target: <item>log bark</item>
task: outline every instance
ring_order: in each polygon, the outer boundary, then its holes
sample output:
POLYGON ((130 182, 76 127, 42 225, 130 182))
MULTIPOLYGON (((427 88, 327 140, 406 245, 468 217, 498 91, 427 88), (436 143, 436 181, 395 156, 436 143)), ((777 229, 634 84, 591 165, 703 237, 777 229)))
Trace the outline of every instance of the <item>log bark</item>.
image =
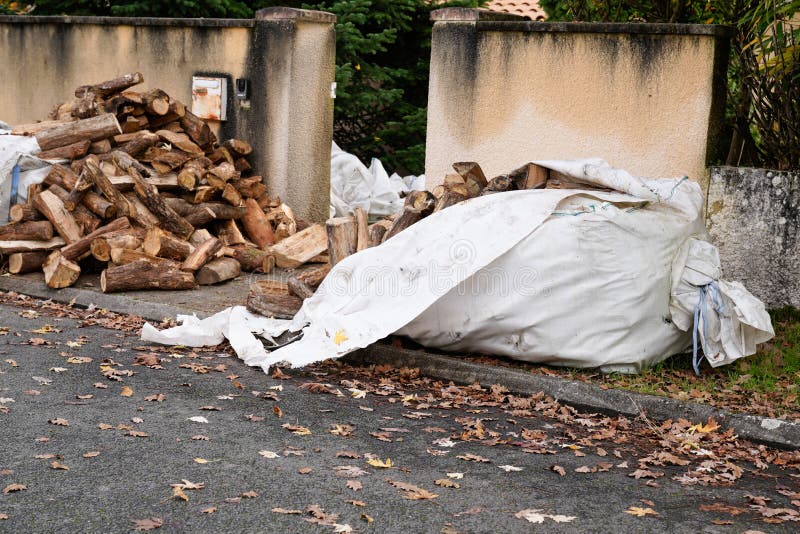
POLYGON ((125 158, 117 158, 117 152, 114 152, 114 161, 134 179, 134 190, 138 196, 147 207, 159 220, 162 228, 184 239, 188 238, 194 230, 193 226, 175 212, 165 201, 155 186, 145 181, 133 165, 128 165, 125 158))
POLYGON ((307 268, 299 272, 294 275, 296 278, 312 288, 318 287, 322 282, 330 271, 332 267, 327 263, 324 264, 307 268))
POLYGON ((101 289, 105 293, 123 291, 149 289, 178 290, 183 289, 190 289, 196 286, 192 273, 181 271, 176 264, 165 262, 154 263, 144 260, 140 260, 123 265, 110 267, 102 272, 100 281, 101 289))
POLYGON ((454 190, 445 187, 445 191, 443 193, 439 198, 436 203, 434 210, 435 213, 467 199, 467 196, 460 193, 454 190))
POLYGON ((128 229, 131 227, 129 220, 124 217, 120 217, 86 235, 77 241, 65 247, 61 251, 62 255, 66 258, 73 261, 80 259, 89 252, 92 241, 97 238, 108 233, 128 229))
POLYGON ((270 254, 274 256, 278 267, 285 268, 295 268, 308 261, 327 250, 327 237, 325 227, 319 224, 314 224, 303 230, 292 235, 270 248, 270 254))
POLYGON ((159 228, 150 228, 147 233, 143 243, 143 251, 151 255, 157 256, 182 262, 189 256, 194 249, 188 242, 178 238, 166 231, 159 228))
POLYGON ((159 226, 160 222, 156 216, 147 208, 135 194, 131 192, 124 195, 130 207, 130 213, 129 217, 141 226, 147 228, 151 228, 159 226))
POLYGON ((187 134, 177 133, 167 130, 157 130, 156 135, 174 147, 179 149, 191 155, 202 156, 204 153, 203 149, 191 140, 187 134))
POLYGON ((242 245, 246 243, 246 241, 240 230, 238 225, 235 220, 224 220, 217 223, 217 235, 225 246, 231 246, 242 245))
POLYGON ((150 132, 137 132, 135 137, 121 145, 116 149, 125 153, 135 158, 139 157, 144 154, 147 150, 155 145, 159 140, 159 136, 150 132))
POLYGON ((181 266, 181 270, 194 272, 201 268, 212 259, 215 253, 221 249, 222 245, 219 239, 212 237, 195 248, 188 256, 181 266))
POLYGON ((47 120, 29 124, 23 124, 14 126, 11 132, 11 135, 32 136, 42 131, 73 122, 76 121, 73 119, 69 119, 65 120, 47 120))
POLYGON ((58 147, 45 151, 40 152, 37 156, 41 159, 48 160, 66 159, 71 160, 77 159, 87 154, 91 146, 92 142, 88 140, 80 140, 76 142, 68 145, 58 147))
POLYGON ((102 262, 107 262, 111 260, 111 251, 114 249, 122 249, 135 250, 141 247, 143 243, 143 237, 140 232, 131 229, 120 232, 112 232, 94 239, 91 243, 90 249, 93 257, 102 262))
POLYGON ((356 244, 356 250, 360 251, 370 247, 368 216, 366 211, 362 208, 359 207, 354 210, 354 216, 356 224, 356 233, 357 237, 356 244))
POLYGON ((88 190, 92 188, 94 184, 92 180, 84 170, 79 177, 74 187, 69 192, 67 197, 63 202, 68 211, 74 211, 81 202, 88 190))
POLYGON ((385 234, 382 241, 384 242, 400 232, 423 218, 422 211, 418 209, 410 207, 405 207, 402 213, 394 222, 392 226, 385 234))
POLYGON ((66 146, 82 140, 98 141, 121 133, 120 126, 115 115, 111 114, 105 114, 69 123, 39 132, 35 136, 43 152, 54 148, 66 146))
POLYGON ((7 255, 15 253, 25 252, 46 251, 62 247, 67 243, 60 237, 55 237, 48 241, 0 241, 0 254, 7 255))
POLYGON ((0 240, 22 240, 48 241, 53 238, 54 234, 53 226, 50 222, 46 221, 32 221, 8 224, 0 227, 0 240))
POLYGON ((356 252, 357 246, 357 226, 354 217, 339 217, 330 219, 326 223, 327 243, 330 265, 334 266, 339 262, 348 256, 356 252))
POLYGON ((249 272, 263 269, 263 263, 268 254, 267 252, 255 247, 243 245, 230 247, 230 256, 239 262, 243 271, 249 272))
POLYGON ((107 98, 112 95, 123 91, 144 81, 143 75, 138 71, 133 73, 129 73, 114 79, 91 85, 84 85, 77 88, 74 93, 76 97, 82 97, 89 93, 93 93, 101 98, 107 98))
POLYGON ((245 231, 252 241, 260 248, 266 250, 275 242, 272 227, 262 209, 254 199, 247 199, 245 206, 246 212, 242 220, 245 231))
POLYGON ((226 183, 221 195, 223 199, 230 203, 232 205, 236 207, 242 206, 244 202, 243 198, 233 185, 226 183))
POLYGON ((92 143, 89 148, 89 153, 94 154, 105 154, 111 152, 112 148, 111 142, 107 139, 103 139, 92 143))
POLYGON ((490 180, 488 184, 481 193, 481 195, 494 194, 494 193, 503 192, 511 190, 513 183, 508 175, 501 175, 490 180))
POLYGON ((196 247, 200 244, 213 237, 211 233, 205 228, 202 228, 195 230, 189 238, 188 242, 193 246, 196 247))
POLYGON ((235 139, 230 139, 221 144, 228 150, 240 156, 246 156, 252 153, 252 146, 247 142, 243 140, 235 139))
POLYGON ((227 257, 220 257, 212 260, 200 268, 195 275, 196 282, 201 285, 210 285, 226 281, 234 278, 241 274, 241 266, 235 259, 227 257))
POLYGON ((465 183, 468 184, 470 180, 475 181, 482 190, 484 188, 489 184, 479 164, 475 162, 457 162, 452 165, 455 171, 463 178, 465 183))
POLYGON ((149 255, 141 251, 122 248, 112 248, 110 251, 110 261, 115 265, 123 265, 138 261, 144 261, 153 264, 167 263, 172 265, 176 264, 170 260, 149 255))
POLYGON ((61 237, 68 243, 73 243, 77 241, 81 238, 81 232, 75 220, 72 215, 65 207, 61 199, 56 196, 53 192, 47 190, 38 194, 33 200, 34 205, 51 223, 61 237))
MULTIPOLYGON (((418 209, 422 212, 424 217, 433 212, 436 202, 436 197, 431 193, 427 191, 411 191, 406 197, 404 203, 404 207, 410 207, 418 209)), ((459 187, 464 188, 463 182, 462 182, 456 186, 459 187)), ((449 186, 445 185, 446 189, 449 186)))
POLYGON ((186 154, 177 150, 173 150, 162 153, 156 156, 152 159, 151 164, 157 173, 164 175, 185 164, 190 157, 186 154))
MULTIPOLYGON (((73 189, 78 180, 78 175, 73 172, 70 168, 58 164, 52 166, 47 176, 44 178, 43 183, 47 185, 58 185, 68 192, 73 189)), ((28 200, 30 203, 31 197, 29 196, 28 200)))
POLYGON ((262 176, 251 176, 253 177, 243 178, 231 181, 231 185, 235 187, 242 197, 247 198, 259 198, 267 192, 267 188, 265 184, 262 183, 262 176))
POLYGON ((235 160, 234 165, 235 170, 239 172, 241 176, 249 173, 252 169, 252 167, 245 157, 240 157, 235 160))
POLYGON ((85 192, 85 194, 81 202, 83 206, 84 206, 102 219, 111 219, 115 217, 117 213, 117 209, 115 205, 106 199, 92 191, 85 192))
POLYGON ((9 215, 12 222, 16 223, 41 220, 43 217, 33 205, 27 204, 18 204, 11 207, 9 211, 9 215))
POLYGON ((51 288, 58 289, 68 287, 74 284, 80 276, 81 270, 78 264, 64 257, 60 251, 53 251, 46 259, 42 267, 46 285, 51 288))
POLYGON ((262 262, 262 271, 265 275, 269 273, 276 267, 276 260, 275 256, 271 254, 267 254, 264 258, 262 262))
POLYGON ((184 116, 180 118, 180 123, 187 135, 201 148, 205 148, 212 145, 216 140, 216 138, 205 121, 199 118, 188 110, 186 110, 184 116))
POLYGON ((295 276, 290 276, 287 281, 287 287, 290 294, 302 299, 310 298, 314 294, 314 290, 304 282, 300 280, 295 276))
POLYGON ((120 193, 110 180, 100 168, 99 163, 94 157, 91 156, 85 160, 84 170, 88 179, 92 181, 105 197, 109 201, 113 204, 116 210, 116 214, 124 216, 131 216, 133 211, 129 201, 120 193))
POLYGON ((264 280, 257 283, 257 288, 248 295, 246 306, 249 311, 271 317, 282 319, 292 319, 302 305, 302 299, 290 294, 286 283, 270 280, 264 280))
POLYGON ((159 116, 165 116, 169 111, 170 98, 163 90, 158 89, 154 89, 142 95, 142 99, 147 112, 159 116))
POLYGON ((383 237, 393 224, 393 221, 385 219, 372 224, 369 228, 369 233, 370 247, 377 246, 383 241, 383 237))
POLYGON ((14 253, 9 256, 9 265, 8 269, 11 274, 24 274, 30 272, 38 271, 42 269, 43 264, 49 253, 45 251, 38 251, 34 252, 30 252, 14 253))
POLYGON ((517 189, 521 190, 530 189, 540 189, 546 186, 549 176, 549 170, 533 163, 527 163, 508 174, 517 189))
POLYGON ((216 197, 219 192, 216 188, 208 186, 200 186, 196 187, 193 194, 185 196, 184 198, 191 203, 198 204, 211 201, 216 197))

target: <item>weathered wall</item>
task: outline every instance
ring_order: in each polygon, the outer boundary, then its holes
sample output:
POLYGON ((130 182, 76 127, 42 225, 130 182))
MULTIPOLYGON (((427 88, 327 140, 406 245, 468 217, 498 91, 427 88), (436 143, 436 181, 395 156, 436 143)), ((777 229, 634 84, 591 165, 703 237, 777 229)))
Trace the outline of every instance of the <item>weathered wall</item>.
POLYGON ((711 167, 707 208, 707 224, 714 244, 719 247, 725 279, 739 281, 770 308, 788 305, 800 307, 800 242, 798 232, 800 225, 800 173, 771 171, 760 169, 725 167, 711 167))
POLYGON ((0 120, 15 124, 44 119, 54 105, 67 99, 77 86, 109 79, 127 72, 141 71, 145 78, 142 88, 158 87, 190 106, 192 75, 217 75, 229 78, 227 120, 213 125, 222 138, 241 137, 254 145, 253 169, 264 177, 271 192, 291 203, 299 217, 319 221, 327 219, 333 105, 330 92, 335 62, 334 15, 327 13, 275 7, 259 11, 255 20, 0 16, 0 120), (233 97, 236 78, 250 79, 250 109, 240 107, 233 97))
POLYGON ((636 174, 653 177, 687 176, 706 183, 706 162, 715 159, 717 133, 713 127, 724 108, 727 45, 726 29, 711 26, 679 25, 553 23, 500 20, 479 10, 447 9, 434 12, 426 158, 426 176, 431 187, 442 181, 452 162, 461 160, 478 161, 489 175, 497 175, 534 159, 601 157, 636 174))

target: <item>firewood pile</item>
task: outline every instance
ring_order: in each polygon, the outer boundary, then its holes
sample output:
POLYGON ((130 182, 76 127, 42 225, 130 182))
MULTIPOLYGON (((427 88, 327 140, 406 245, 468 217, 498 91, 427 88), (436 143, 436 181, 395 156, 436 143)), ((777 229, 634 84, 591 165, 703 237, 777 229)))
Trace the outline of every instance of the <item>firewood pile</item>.
POLYGON ((253 150, 245 140, 231 139, 219 144, 209 125, 160 89, 138 92, 129 89, 143 82, 141 73, 134 73, 101 83, 77 88, 72 99, 56 107, 45 121, 15 127, 12 134, 36 136, 43 159, 65 159, 69 163, 53 165, 43 183, 29 186, 26 203, 10 207, 10 224, 0 227, 0 250, 12 274, 42 270, 48 287, 63 288, 74 284, 83 271, 102 270, 100 284, 104 292, 150 289, 184 289, 231 280, 243 271, 270 271, 275 264, 297 266, 307 262, 327 262, 325 228, 321 225, 309 225, 296 218, 291 208, 269 194, 260 176, 254 174, 247 157, 253 150))

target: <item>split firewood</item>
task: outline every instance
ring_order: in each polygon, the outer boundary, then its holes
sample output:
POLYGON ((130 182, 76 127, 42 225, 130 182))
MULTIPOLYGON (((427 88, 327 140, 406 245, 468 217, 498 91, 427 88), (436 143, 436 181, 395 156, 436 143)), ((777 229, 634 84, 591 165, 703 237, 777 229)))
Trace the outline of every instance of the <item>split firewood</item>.
POLYGON ((54 235, 53 225, 48 220, 43 221, 32 221, 8 224, 4 226, 0 226, 0 240, 27 240, 48 241, 52 239, 54 235))
POLYGON ((173 261, 163 258, 155 257, 138 250, 133 250, 125 248, 112 248, 110 251, 110 260, 115 266, 122 265, 139 261, 144 261, 151 264, 158 264, 163 262, 167 262, 167 264, 173 264, 173 261))
POLYGON ((23 252, 11 254, 8 259, 8 269, 11 274, 24 274, 29 272, 40 271, 46 258, 50 254, 46 251, 37 251, 33 252, 23 252))
MULTIPOLYGON (((406 197, 404 203, 404 207, 411 207, 417 209, 422 213, 423 217, 428 215, 433 212, 436 203, 436 199, 429 191, 411 191, 406 197)), ((465 187, 462 182, 461 187, 465 187)))
POLYGON ((220 250, 222 244, 219 239, 212 237, 199 245, 191 252, 181 265, 181 269, 185 271, 189 271, 193 272, 198 270, 211 260, 216 252, 220 250))
POLYGON ((52 160, 65 159, 72 160, 85 156, 89 150, 92 142, 88 140, 81 140, 68 145, 58 147, 45 151, 40 152, 37 156, 38 157, 45 160, 52 160))
POLYGON ((275 242, 272 227, 264 213, 257 203, 254 199, 247 199, 245 203, 246 214, 242 218, 242 223, 245 231, 251 240, 261 249, 266 250, 275 242))
POLYGON ((11 130, 11 135, 28 136, 32 136, 39 132, 69 123, 74 122, 75 118, 71 118, 63 120, 45 120, 34 123, 17 125, 11 130))
POLYGON ((234 165, 235 170, 239 172, 241 176, 249 173, 252 169, 252 167, 245 157, 240 157, 235 160, 234 165))
POLYGON ((262 182, 262 176, 252 176, 247 178, 242 178, 231 181, 231 185, 239 192, 242 197, 247 198, 258 198, 267 193, 267 187, 262 182))
POLYGON ((191 140, 188 135, 181 133, 177 133, 167 130, 157 130, 156 135, 173 147, 181 150, 191 155, 202 156, 204 153, 203 149, 191 140))
POLYGON ((546 186, 549 176, 549 170, 533 163, 526 163, 526 164, 510 172, 509 177, 514 184, 515 188, 519 190, 534 189, 540 189, 546 186))
POLYGON ((223 147, 227 149, 227 150, 240 156, 246 156, 252 153, 252 146, 247 142, 243 140, 235 139, 229 139, 222 144, 223 147))
POLYGON ((225 246, 231 246, 244 245, 246 241, 239 228, 235 220, 230 219, 218 222, 216 226, 217 230, 217 235, 225 246))
POLYGON ((302 305, 302 299, 289 293, 288 284, 273 280, 262 280, 257 283, 255 288, 248 296, 246 306, 251 312, 258 313, 270 317, 282 319, 292 319, 302 305))
POLYGON ((466 184, 469 184, 469 181, 473 181, 479 185, 480 189, 484 188, 489 184, 479 164, 475 162, 457 162, 452 165, 453 169, 463 178, 466 184))
POLYGON ((249 272, 263 269, 265 259, 268 255, 268 253, 256 247, 244 245, 239 245, 228 247, 228 255, 239 262, 243 271, 249 272))
POLYGON ((174 290, 181 289, 190 289, 196 286, 194 276, 189 272, 181 271, 177 263, 169 262, 162 262, 154 263, 144 260, 140 260, 118 266, 110 267, 103 271, 100 278, 101 290, 105 293, 146 289, 174 290))
POLYGON ((235 160, 228 149, 224 147, 218 147, 211 151, 208 155, 209 159, 215 164, 220 164, 226 162, 232 165, 234 164, 235 160))
POLYGON ((124 217, 120 217, 86 235, 77 241, 65 247, 61 251, 62 255, 67 259, 75 261, 85 256, 89 251, 93 240, 103 235, 113 232, 125 230, 131 228, 129 220, 124 217))
MULTIPOLYGON (((133 216, 131 204, 111 182, 104 172, 100 168, 98 160, 94 156, 90 156, 85 159, 84 171, 88 179, 92 181, 110 203, 114 205, 117 214, 133 216)), ((55 176, 61 176, 62 181, 65 181, 66 169, 55 174, 55 176)), ((52 170, 48 176, 54 175, 52 170)))
POLYGON ((42 151, 46 151, 85 140, 96 141, 110 137, 121 133, 121 129, 115 114, 105 114, 68 123, 35 133, 35 137, 42 151))
POLYGON ((485 195, 490 194, 511 190, 513 183, 508 175, 501 175, 492 179, 484 189, 481 193, 481 195, 485 195))
POLYGON ((33 200, 33 204, 51 223, 61 237, 68 243, 72 243, 79 240, 82 234, 75 220, 72 215, 65 207, 61 199, 48 189, 38 194, 33 200))
POLYGON ((339 262, 357 251, 357 225, 354 218, 349 216, 329 219, 326 223, 327 243, 327 247, 331 266, 335 266, 339 262))
POLYGON ((129 217, 142 226, 146 228, 151 228, 159 226, 160 221, 144 204, 134 192, 124 194, 124 199, 128 202, 129 210, 129 217))
POLYGON ((125 158, 119 157, 119 152, 113 152, 115 163, 129 175, 133 178, 135 183, 134 188, 137 195, 147 207, 159 220, 163 228, 184 239, 188 238, 194 230, 194 227, 183 218, 176 213, 165 201, 155 186, 145 181, 134 166, 128 164, 125 158))
POLYGON ((83 172, 79 177, 71 191, 69 191, 68 196, 63 202, 68 211, 74 211, 85 195, 94 185, 92 178, 87 176, 87 173, 83 172))
POLYGON ((81 270, 78 264, 63 257, 60 251, 56 250, 47 257, 42 267, 46 285, 51 288, 58 289, 68 287, 74 284, 80 276, 81 270))
POLYGON ((302 231, 298 232, 293 235, 288 237, 269 249, 270 254, 274 256, 277 266, 283 268, 296 268, 316 256, 323 253, 328 248, 327 235, 325 227, 319 224, 314 224, 302 231))
POLYGON ((102 219, 113 219, 117 213, 117 209, 115 205, 106 199, 92 191, 86 191, 81 201, 81 204, 102 219))
POLYGON ((135 158, 140 156, 146 152, 150 148, 154 146, 159 140, 159 136, 150 132, 145 131, 141 132, 137 132, 132 139, 119 146, 116 150, 122 151, 135 158))
POLYGON ((379 245, 383 241, 383 237, 393 224, 392 220, 384 219, 369 226, 369 246, 371 247, 379 245))
POLYGON ((383 238, 383 242, 391 238, 423 218, 423 211, 420 209, 406 206, 402 213, 394 222, 390 229, 385 234, 383 238))
POLYGON ((234 186, 229 183, 226 183, 222 192, 221 197, 225 200, 234 206, 241 206, 244 204, 244 200, 241 195, 234 186))
POLYGON ((41 220, 43 218, 40 212, 31 204, 18 204, 11 207, 9 211, 9 215, 11 222, 16 223, 41 220))
POLYGON ((134 72, 106 81, 92 85, 85 85, 78 87, 75 91, 75 96, 80 98, 84 96, 88 93, 92 93, 103 99, 107 98, 112 95, 123 91, 133 86, 143 82, 143 78, 142 74, 138 72, 134 72))
POLYGON ((295 276, 290 276, 287 281, 287 287, 290 294, 298 297, 304 300, 313 296, 314 290, 309 286, 295 276))
POLYGON ((0 241, 0 253, 4 255, 8 255, 16 253, 42 251, 47 251, 63 247, 66 244, 63 238, 59 236, 47 241, 0 241))
POLYGON ((219 190, 213 187, 209 186, 200 186, 195 189, 193 194, 183 197, 191 203, 198 204, 214 200, 219 192, 219 190))
POLYGON ((211 233, 207 229, 203 228, 200 228, 195 230, 189 238, 188 241, 192 246, 196 247, 200 244, 213 237, 211 233))
POLYGON ((195 248, 187 242, 160 228, 155 227, 148 230, 143 243, 143 251, 151 255, 171 259, 176 261, 183 262, 191 253, 195 248))
POLYGON ((202 148, 212 145, 217 140, 207 123, 196 116, 187 109, 185 115, 180 119, 180 123, 183 128, 192 141, 202 148))
POLYGON ((141 248, 143 244, 145 236, 145 230, 131 228, 129 229, 106 233, 93 239, 90 246, 90 250, 93 257, 100 261, 106 262, 110 261, 112 248, 134 250, 141 248))
POLYGON ((297 273, 293 276, 311 288, 315 288, 319 286, 331 270, 329 262, 324 264, 303 269, 303 270, 297 273))
POLYGON ((169 111, 169 104, 170 100, 168 95, 163 91, 159 89, 154 89, 142 95, 143 102, 148 113, 161 116, 166 115, 169 111))
POLYGON ((166 151, 156 156, 151 160, 151 164, 157 173, 164 175, 177 168, 181 167, 190 157, 186 154, 177 150, 173 150, 171 151, 166 151))
POLYGON ((463 201, 470 197, 470 195, 465 184, 451 186, 445 185, 444 187, 444 191, 437 201, 434 209, 434 213, 440 211, 446 208, 463 201))
POLYGON ((211 260, 200 268, 195 275, 197 283, 201 285, 210 285, 222 282, 235 278, 241 274, 241 266, 235 259, 228 257, 222 257, 211 260))
POLYGON ((274 255, 268 253, 263 259, 261 269, 264 274, 270 273, 276 266, 276 259, 274 255))

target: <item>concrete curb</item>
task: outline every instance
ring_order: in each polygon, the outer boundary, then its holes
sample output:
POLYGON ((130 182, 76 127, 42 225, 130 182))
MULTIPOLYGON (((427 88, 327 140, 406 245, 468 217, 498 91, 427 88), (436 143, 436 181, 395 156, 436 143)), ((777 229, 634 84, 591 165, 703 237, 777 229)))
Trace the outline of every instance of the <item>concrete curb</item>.
POLYGON ((800 447, 800 424, 788 421, 736 413, 706 405, 615 389, 603 389, 591 384, 501 367, 476 364, 458 358, 404 349, 382 344, 376 344, 345 357, 348 362, 364 364, 388 364, 397 367, 416 367, 425 376, 465 384, 478 382, 484 385, 501 384, 516 394, 532 395, 541 391, 559 401, 583 410, 634 417, 644 413, 651 419, 662 421, 667 419, 684 418, 693 422, 704 422, 711 416, 722 426, 733 428, 740 438, 782 449, 796 449, 800 447))
POLYGON ((167 317, 175 318, 179 314, 188 314, 197 313, 198 317, 204 318, 205 314, 191 310, 165 305, 136 300, 120 294, 105 294, 94 291, 71 287, 56 290, 48 287, 43 281, 32 281, 17 277, 0 276, 0 290, 24 294, 35 298, 68 304, 70 303, 81 308, 87 308, 92 305, 122 314, 136 315, 153 322, 160 322, 167 317))

